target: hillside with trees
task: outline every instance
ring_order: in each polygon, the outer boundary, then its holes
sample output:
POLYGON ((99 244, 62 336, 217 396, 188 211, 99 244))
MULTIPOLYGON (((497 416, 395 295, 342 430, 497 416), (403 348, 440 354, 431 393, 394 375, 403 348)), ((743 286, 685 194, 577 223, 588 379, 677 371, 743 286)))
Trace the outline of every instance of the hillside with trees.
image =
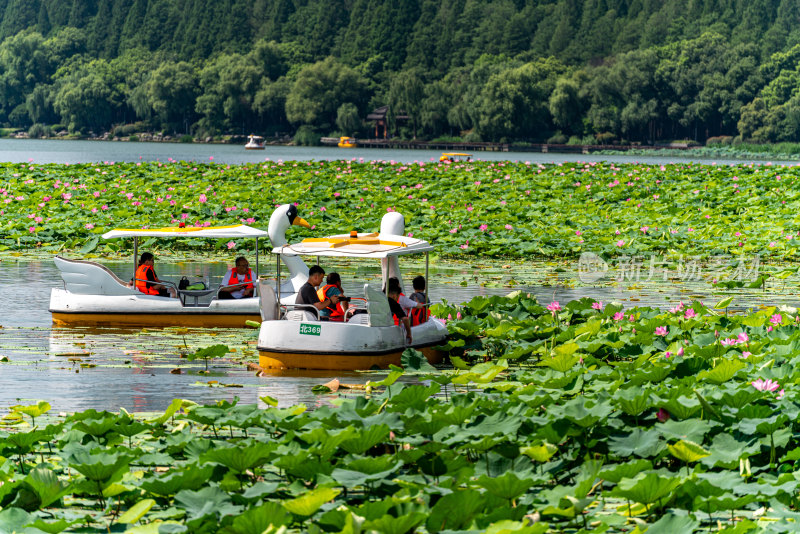
POLYGON ((0 124, 39 136, 63 129, 82 134, 112 132, 120 136, 144 130, 195 136, 289 133, 299 142, 311 143, 321 135, 368 135, 371 126, 363 120, 372 109, 388 104, 390 133, 404 138, 458 138, 470 141, 529 142, 533 141, 642 142, 681 138, 703 141, 721 135, 759 141, 800 140, 800 4, 787 0, 443 0, 249 0, 0 0, 0 124))

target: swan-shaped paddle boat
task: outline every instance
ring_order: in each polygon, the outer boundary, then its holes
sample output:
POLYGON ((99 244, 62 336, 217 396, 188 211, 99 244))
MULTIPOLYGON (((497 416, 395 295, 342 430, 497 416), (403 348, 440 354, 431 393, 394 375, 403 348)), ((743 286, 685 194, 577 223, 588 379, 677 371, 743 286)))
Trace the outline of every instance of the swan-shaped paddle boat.
POLYGON ((408 346, 402 327, 395 325, 386 296, 378 285, 363 285, 363 298, 359 298, 361 313, 346 316, 346 322, 321 321, 313 306, 294 305, 297 292, 308 278, 308 269, 299 256, 372 259, 381 261, 384 288, 390 276, 402 280, 398 257, 414 254, 425 254, 425 278, 428 282, 428 253, 434 249, 427 241, 404 236, 404 216, 394 211, 383 216, 380 233, 352 233, 319 238, 312 238, 293 245, 273 241, 273 253, 277 255, 278 281, 281 277, 281 259, 290 271, 289 281, 278 284, 277 294, 262 281, 260 291, 262 321, 257 344, 260 367, 267 369, 304 369, 349 370, 388 368, 389 364, 400 365, 402 352, 410 346, 423 352, 431 363, 441 362, 442 354, 433 348, 443 343, 448 332, 443 323, 432 317, 411 329, 412 343, 408 346))
MULTIPOLYGON (((273 214, 268 232, 244 225, 213 227, 175 227, 152 229, 116 229, 102 235, 104 239, 134 238, 134 262, 132 279, 135 274, 138 255, 138 241, 139 237, 233 239, 251 238, 256 240, 255 291, 254 298, 220 299, 216 296, 219 288, 200 290, 181 290, 175 287, 179 299, 145 294, 135 289, 129 281, 122 280, 112 271, 99 263, 56 256, 54 260, 64 282, 64 288, 52 288, 49 309, 56 325, 83 326, 165 327, 170 326, 203 327, 245 327, 247 321, 260 321, 258 292, 263 285, 256 282, 259 276, 258 253, 258 239, 269 236, 273 242, 285 242, 285 232, 292 224, 309 227, 308 223, 298 216, 296 206, 284 205, 277 208, 273 214), (200 302, 202 297, 210 298, 210 302, 200 302)), ((291 291, 291 279, 282 290, 291 291)), ((176 286, 171 282, 161 280, 165 285, 176 286)))
POLYGON ((245 145, 245 150, 261 150, 265 149, 265 140, 263 137, 255 135, 248 135, 248 141, 245 145))

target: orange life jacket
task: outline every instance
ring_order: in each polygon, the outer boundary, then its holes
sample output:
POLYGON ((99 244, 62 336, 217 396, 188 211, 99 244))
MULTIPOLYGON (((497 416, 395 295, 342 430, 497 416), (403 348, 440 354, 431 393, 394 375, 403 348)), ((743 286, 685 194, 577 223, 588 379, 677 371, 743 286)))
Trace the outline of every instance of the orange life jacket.
MULTIPOLYGON (((397 316, 393 314, 393 318, 395 326, 400 324, 400 320, 397 316)), ((403 292, 399 293, 399 296, 404 296, 403 292)), ((398 303, 399 305, 399 302, 398 303)))
POLYGON ((151 295, 159 295, 159 291, 147 284, 152 284, 155 282, 147 282, 147 274, 148 270, 153 273, 154 279, 155 277, 154 269, 150 265, 143 264, 137 268, 135 276, 136 279, 135 286, 137 290, 143 293, 151 295))
MULTIPOLYGON (((425 323, 428 319, 428 308, 415 308, 417 307, 411 309, 409 315, 411 327, 416 326, 425 323)), ((416 302, 421 302, 413 297, 420 294, 423 300, 425 297, 424 293, 415 292, 410 298, 416 302)))
POLYGON ((230 285, 234 285, 238 283, 249 283, 246 285, 238 286, 237 290, 240 289, 253 289, 253 284, 247 282, 252 282, 250 275, 250 271, 249 267, 245 274, 245 278, 243 282, 238 282, 238 274, 235 267, 231 269, 231 273, 229 281, 230 285))
MULTIPOLYGON (((334 319, 344 316, 344 311, 340 303, 337 303, 335 307, 333 305, 329 305, 326 309, 330 311, 329 318, 334 319)), ((335 285, 331 284, 327 284, 320 287, 317 291, 318 298, 323 301, 327 298, 329 298, 328 291, 333 288, 340 289, 335 285)))

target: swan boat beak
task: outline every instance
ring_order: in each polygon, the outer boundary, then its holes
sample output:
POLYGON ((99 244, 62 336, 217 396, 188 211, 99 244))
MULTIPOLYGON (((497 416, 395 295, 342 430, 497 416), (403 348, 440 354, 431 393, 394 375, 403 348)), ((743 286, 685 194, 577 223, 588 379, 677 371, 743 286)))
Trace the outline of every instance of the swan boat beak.
POLYGON ((295 217, 295 218, 292 223, 294 225, 298 225, 310 229, 310 225, 307 221, 300 217, 295 217))

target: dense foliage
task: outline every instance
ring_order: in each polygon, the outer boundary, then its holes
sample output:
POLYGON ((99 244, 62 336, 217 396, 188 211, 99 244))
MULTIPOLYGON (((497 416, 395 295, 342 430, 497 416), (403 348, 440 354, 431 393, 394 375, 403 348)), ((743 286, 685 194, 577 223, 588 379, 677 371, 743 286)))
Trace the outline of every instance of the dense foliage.
POLYGON ((768 308, 746 316, 730 316, 696 302, 666 311, 649 308, 623 308, 588 300, 543 306, 521 292, 504 297, 477 297, 462 307, 434 306, 435 314, 454 317, 448 323, 454 371, 439 371, 419 362, 420 354, 406 353, 406 364, 416 363, 421 384, 399 383, 400 369, 369 385, 362 395, 340 398, 309 412, 304 404, 280 409, 266 396, 262 406, 225 402, 204 406, 176 399, 161 417, 90 411, 48 419, 49 403, 16 406, 1 421, 7 428, 0 436, 0 531, 34 533, 62 531, 156 533, 174 532, 252 534, 279 532, 490 532, 688 532, 726 529, 730 532, 792 532, 796 526, 798 449, 792 441, 800 414, 796 386, 800 373, 794 360, 798 346, 797 311, 768 308), (470 368, 468 359, 487 360, 470 368))
MULTIPOLYGON (((190 162, 114 163, 66 165, 25 163, 0 165, 0 246, 3 250, 39 247, 45 250, 81 249, 85 252, 112 252, 131 245, 130 240, 103 242, 98 236, 112 228, 173 226, 179 223, 202 226, 244 223, 265 229, 276 204, 297 202, 300 214, 316 227, 311 230, 292 227, 289 240, 350 231, 376 231, 385 212, 395 210, 405 215, 407 233, 433 242, 439 254, 490 257, 576 257, 587 250, 606 257, 657 254, 692 257, 723 255, 791 259, 797 257, 799 230, 796 222, 799 168, 767 165, 662 165, 587 163, 536 165, 523 162, 415 163, 336 161, 309 161, 229 165, 190 162)), ((195 247, 209 245, 207 240, 161 243, 153 239, 143 246, 195 247)), ((229 242, 225 240, 212 245, 223 249, 229 242)))
POLYGON ((390 131, 409 137, 463 136, 466 140, 579 142, 644 141, 690 137, 702 141, 711 136, 735 136, 772 141, 798 139, 798 32, 791 22, 798 18, 798 5, 788 0, 713 2, 615 0, 607 2, 479 0, 378 2, 276 1, 103 0, 80 2, 0 0, 0 123, 26 128, 36 137, 62 127, 81 133, 111 131, 123 136, 142 129, 197 135, 299 132, 304 143, 326 134, 374 135, 371 124, 359 121, 377 106, 390 105, 390 131))

